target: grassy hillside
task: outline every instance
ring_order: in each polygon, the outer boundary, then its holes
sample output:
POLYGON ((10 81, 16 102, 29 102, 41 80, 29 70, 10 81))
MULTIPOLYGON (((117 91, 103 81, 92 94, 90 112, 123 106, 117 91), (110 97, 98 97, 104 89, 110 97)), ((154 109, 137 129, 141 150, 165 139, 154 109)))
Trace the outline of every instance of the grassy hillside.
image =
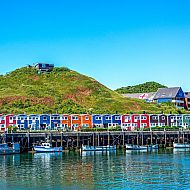
POLYGON ((38 74, 34 68, 28 68, 24 67, 16 70, 10 73, 0 77, 0 113, 28 113, 26 114, 35 113, 105 113, 117 113, 136 112, 146 111, 150 113, 155 112, 159 113, 164 110, 175 109, 166 105, 161 107, 155 104, 148 104, 143 101, 124 98, 119 94, 109 89, 92 78, 86 76, 65 68, 55 68, 53 72, 45 74, 38 74))
POLYGON ((145 83, 133 86, 129 86, 116 89, 115 91, 121 94, 139 93, 151 92, 155 92, 160 88, 165 88, 167 87, 163 85, 155 82, 147 82, 145 83))

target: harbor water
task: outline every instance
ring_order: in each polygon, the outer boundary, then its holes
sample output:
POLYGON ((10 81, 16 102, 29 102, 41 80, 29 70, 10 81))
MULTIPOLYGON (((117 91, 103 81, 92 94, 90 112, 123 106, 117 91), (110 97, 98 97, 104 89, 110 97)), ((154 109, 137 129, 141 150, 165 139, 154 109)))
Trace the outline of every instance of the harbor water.
POLYGON ((153 152, 118 151, 106 152, 84 152, 82 153, 78 152, 56 153, 42 153, 0 156, 0 190, 23 190, 27 189, 31 190, 52 189, 59 190, 64 189, 147 189, 190 189, 190 150, 184 150, 176 151, 172 150, 161 150, 153 152))

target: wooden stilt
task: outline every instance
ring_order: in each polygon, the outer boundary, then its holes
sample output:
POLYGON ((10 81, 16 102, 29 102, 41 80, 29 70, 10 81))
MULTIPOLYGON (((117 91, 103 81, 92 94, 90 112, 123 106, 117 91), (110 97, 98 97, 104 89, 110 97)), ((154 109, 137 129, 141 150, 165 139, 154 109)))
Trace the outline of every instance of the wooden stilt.
POLYGON ((123 132, 123 146, 125 146, 125 132, 123 132))
POLYGON ((144 145, 144 136, 143 131, 141 137, 142 137, 141 141, 141 145, 144 145))
POLYGON ((110 145, 110 132, 108 132, 108 145, 110 145))

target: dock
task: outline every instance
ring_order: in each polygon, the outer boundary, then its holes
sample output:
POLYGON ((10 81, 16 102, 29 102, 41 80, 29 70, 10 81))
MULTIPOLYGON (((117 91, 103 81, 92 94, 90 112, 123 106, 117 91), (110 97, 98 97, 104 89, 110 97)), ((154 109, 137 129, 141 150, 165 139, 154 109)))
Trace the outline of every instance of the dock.
POLYGON ((5 142, 7 143, 12 142, 19 142, 21 147, 21 151, 24 152, 31 151, 34 144, 39 144, 48 140, 53 146, 62 146, 64 150, 75 150, 80 149, 82 145, 100 146, 111 145, 115 145, 119 148, 125 147, 125 144, 133 144, 142 145, 157 144, 161 147, 172 147, 173 142, 185 143, 184 142, 190 143, 190 130, 184 130, 182 131, 116 131, 108 132, 110 131, 98 132, 41 132, 35 133, 37 132, 13 133, 5 133, 1 134, 0 139, 0 143, 5 142))

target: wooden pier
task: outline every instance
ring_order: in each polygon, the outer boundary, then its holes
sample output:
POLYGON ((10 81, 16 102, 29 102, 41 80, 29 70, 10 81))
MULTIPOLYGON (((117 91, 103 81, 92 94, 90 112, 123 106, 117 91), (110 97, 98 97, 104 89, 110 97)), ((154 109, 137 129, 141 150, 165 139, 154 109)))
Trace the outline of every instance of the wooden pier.
POLYGON ((190 130, 184 130, 182 131, 129 131, 97 132, 46 132, 36 133, 32 132, 22 133, 9 133, 5 134, 5 133, 1 134, 0 139, 0 143, 5 142, 9 143, 10 142, 20 142, 21 147, 21 151, 31 151, 34 144, 39 144, 48 140, 54 146, 62 146, 66 150, 74 150, 78 149, 83 145, 99 146, 100 145, 116 145, 122 148, 126 144, 136 144, 140 145, 159 144, 160 147, 172 147, 173 142, 185 143, 184 142, 190 143, 190 130))

